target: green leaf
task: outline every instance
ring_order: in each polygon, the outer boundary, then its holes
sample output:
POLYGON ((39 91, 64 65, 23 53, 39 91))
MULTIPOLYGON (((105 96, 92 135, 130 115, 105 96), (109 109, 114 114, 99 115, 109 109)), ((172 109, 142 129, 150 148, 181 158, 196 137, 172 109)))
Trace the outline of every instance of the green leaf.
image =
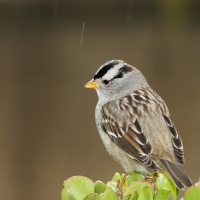
POLYGON ((154 198, 154 200, 175 200, 174 196, 173 196, 172 192, 166 189, 161 189, 159 190, 158 190, 154 198))
POLYGON ((106 184, 107 187, 112 188, 112 189, 115 193, 117 190, 117 184, 118 186, 117 182, 112 181, 108 181, 106 184))
POLYGON ((119 173, 115 173, 112 179, 112 181, 115 181, 116 182, 121 179, 121 177, 119 173))
POLYGON ((88 195, 82 200, 101 200, 100 196, 98 194, 92 193, 88 195))
POLYGON ((176 198, 174 198, 174 196, 171 191, 169 191, 165 199, 166 200, 176 200, 176 198))
POLYGON ((133 192, 132 196, 131 194, 127 195, 122 199, 125 200, 137 200, 139 195, 138 194, 135 190, 135 192, 133 192))
POLYGON ((185 193, 184 198, 184 200, 199 200, 200 198, 200 188, 196 186, 191 186, 193 187, 188 188, 185 193))
POLYGON ((87 195, 93 192, 94 188, 94 182, 86 177, 80 176, 74 176, 64 181, 63 187, 61 194, 61 199, 64 200, 68 200, 67 198, 67 194, 69 193, 77 200, 81 200, 87 195))
POLYGON ((133 194, 134 191, 137 191, 139 193, 144 189, 142 188, 148 187, 149 187, 149 188, 153 197, 154 193, 154 189, 153 186, 149 183, 148 182, 144 182, 140 181, 141 182, 137 181, 139 182, 135 182, 128 186, 124 191, 124 195, 133 194))
POLYGON ((129 185, 134 182, 137 181, 143 180, 143 176, 138 172, 136 171, 134 171, 130 173, 126 178, 126 185, 129 185))
POLYGON ((102 200, 119 200, 119 198, 115 192, 110 188, 108 187, 105 191, 103 195, 102 196, 102 200))
POLYGON ((130 200, 131 194, 124 196, 123 200, 130 200))
POLYGON ((145 186, 139 194, 138 200, 153 200, 152 192, 150 188, 147 186, 146 187, 145 186))
POLYGON ((138 192, 135 191, 132 195, 130 199, 131 200, 137 200, 139 195, 138 192))
POLYGON ((174 183, 168 174, 164 171, 161 171, 158 173, 157 174, 156 182, 155 183, 158 190, 166 188, 164 189, 166 189, 172 192, 172 193, 175 199, 177 197, 178 193, 178 191, 174 183))
POLYGON ((64 200, 77 200, 75 198, 69 190, 65 191, 66 192, 62 191, 61 195, 61 199, 64 200))
POLYGON ((101 181, 96 181, 94 184, 94 192, 98 194, 101 194, 102 193, 106 190, 107 186, 101 181))

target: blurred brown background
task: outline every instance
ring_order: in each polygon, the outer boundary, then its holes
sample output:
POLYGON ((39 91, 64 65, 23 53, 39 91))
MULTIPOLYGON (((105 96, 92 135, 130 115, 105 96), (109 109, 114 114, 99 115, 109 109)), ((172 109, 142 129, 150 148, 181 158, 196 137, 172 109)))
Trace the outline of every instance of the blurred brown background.
POLYGON ((200 2, 196 0, 175 0, 144 0, 94 1, 90 0, 80 1, 44 1, 40 0, 18 1, 10 1, 0 1, 0 157, 0 199, 9 200, 59 199, 63 181, 73 175, 83 175, 95 180, 108 181, 116 171, 124 172, 107 153, 100 139, 95 126, 94 111, 97 100, 96 91, 83 89, 83 85, 92 78, 101 64, 112 59, 122 59, 140 69, 146 77, 149 83, 160 95, 166 102, 170 110, 172 118, 181 136, 184 143, 186 162, 184 169, 195 182, 199 179, 200 173, 199 143, 200 121, 199 123, 200 100, 200 2), (85 21, 84 32, 81 45, 82 28, 85 21))

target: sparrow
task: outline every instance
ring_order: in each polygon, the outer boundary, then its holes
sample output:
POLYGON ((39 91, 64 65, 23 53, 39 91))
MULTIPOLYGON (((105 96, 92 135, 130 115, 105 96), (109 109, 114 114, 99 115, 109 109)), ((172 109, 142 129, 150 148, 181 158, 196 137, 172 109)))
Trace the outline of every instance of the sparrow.
POLYGON ((178 188, 184 190, 193 185, 192 181, 180 167, 185 161, 184 156, 183 143, 170 117, 170 114, 166 104, 160 96, 150 87, 142 73, 134 67, 121 60, 111 60, 100 67, 95 74, 93 79, 86 84, 85 83, 85 88, 91 88, 96 90, 98 97, 98 102, 95 111, 95 117, 97 129, 107 151, 124 169, 128 174, 135 169, 145 175, 156 173, 160 170, 166 170, 178 188))

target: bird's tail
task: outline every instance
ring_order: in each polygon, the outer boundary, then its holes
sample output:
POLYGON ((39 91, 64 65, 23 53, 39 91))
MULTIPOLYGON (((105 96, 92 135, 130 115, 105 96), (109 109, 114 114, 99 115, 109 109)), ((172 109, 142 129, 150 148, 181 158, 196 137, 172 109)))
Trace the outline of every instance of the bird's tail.
POLYGON ((160 159, 160 161, 165 170, 167 171, 173 180, 176 185, 180 190, 184 190, 189 187, 193 185, 194 185, 194 184, 186 174, 178 165, 174 164, 173 164, 170 162, 166 160, 160 159))

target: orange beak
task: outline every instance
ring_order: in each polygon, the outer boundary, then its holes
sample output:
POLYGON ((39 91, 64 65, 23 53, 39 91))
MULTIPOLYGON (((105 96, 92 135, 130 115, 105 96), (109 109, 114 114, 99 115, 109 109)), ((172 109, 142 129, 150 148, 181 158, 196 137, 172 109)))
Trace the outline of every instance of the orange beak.
POLYGON ((93 79, 91 80, 83 86, 86 88, 88 88, 95 89, 99 87, 99 86, 93 79))

